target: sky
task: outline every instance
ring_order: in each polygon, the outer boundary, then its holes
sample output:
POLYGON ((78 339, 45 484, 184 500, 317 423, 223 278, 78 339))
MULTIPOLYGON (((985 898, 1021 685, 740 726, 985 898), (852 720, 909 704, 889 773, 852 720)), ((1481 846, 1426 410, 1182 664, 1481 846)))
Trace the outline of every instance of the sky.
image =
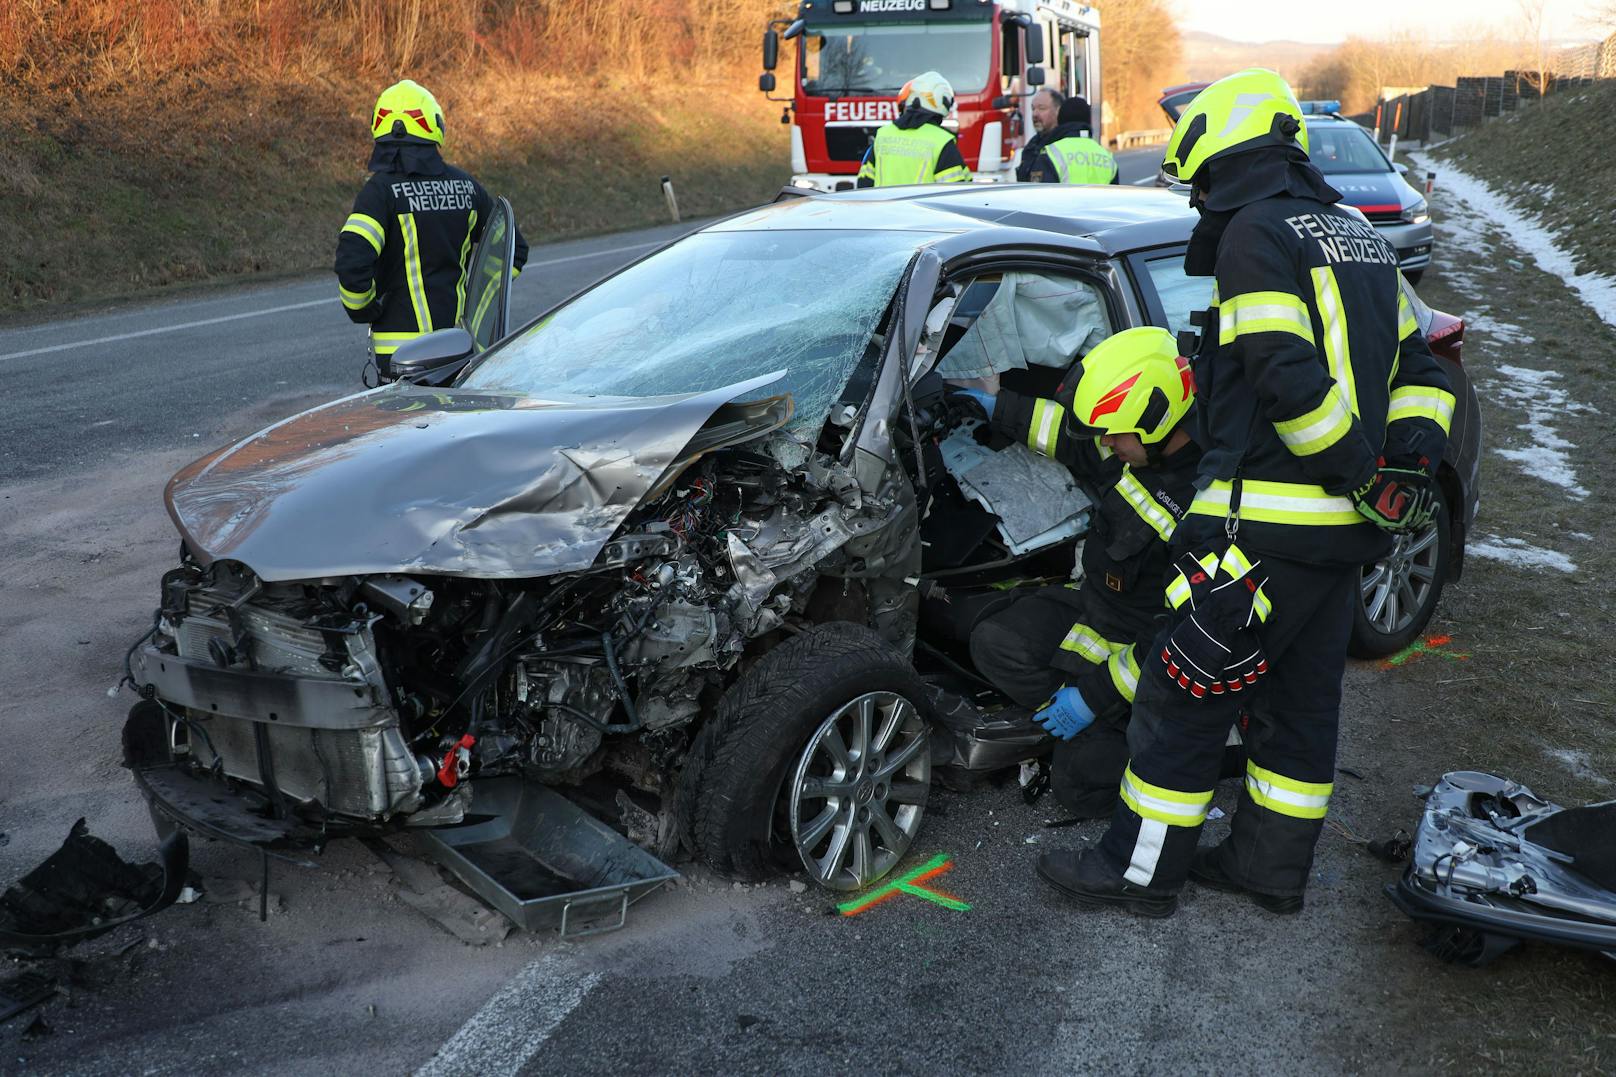
MULTIPOLYGON (((1338 43, 1351 34, 1370 38, 1408 29, 1429 35, 1435 41, 1467 36, 1466 29, 1491 28, 1502 34, 1515 33, 1521 25, 1520 8, 1516 0, 1352 0, 1350 18, 1342 18, 1343 5, 1277 0, 1167 0, 1182 30, 1199 30, 1240 41, 1292 40, 1321 43, 1338 43)), ((1585 20, 1598 0, 1546 0, 1545 39, 1568 42, 1594 40, 1602 35, 1585 20)))

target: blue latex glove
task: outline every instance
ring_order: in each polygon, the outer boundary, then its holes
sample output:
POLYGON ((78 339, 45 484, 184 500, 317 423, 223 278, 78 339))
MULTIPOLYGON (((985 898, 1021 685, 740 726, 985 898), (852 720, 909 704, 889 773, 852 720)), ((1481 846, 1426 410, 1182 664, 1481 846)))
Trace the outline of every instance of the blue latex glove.
POLYGON ((1093 723, 1095 715, 1076 687, 1063 686, 1032 716, 1046 730, 1059 739, 1069 740, 1093 723))
POLYGON ((996 396, 978 388, 958 388, 951 391, 956 395, 968 397, 980 407, 984 413, 985 418, 991 420, 996 404, 996 396))

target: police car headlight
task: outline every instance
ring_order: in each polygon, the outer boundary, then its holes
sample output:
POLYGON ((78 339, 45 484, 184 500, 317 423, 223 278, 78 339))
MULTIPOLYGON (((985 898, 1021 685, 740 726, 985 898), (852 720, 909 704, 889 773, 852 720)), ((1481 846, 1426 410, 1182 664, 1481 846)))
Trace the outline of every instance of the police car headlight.
POLYGON ((1427 223, 1430 219, 1427 200, 1421 199, 1403 209, 1400 218, 1403 223, 1412 224, 1427 223))

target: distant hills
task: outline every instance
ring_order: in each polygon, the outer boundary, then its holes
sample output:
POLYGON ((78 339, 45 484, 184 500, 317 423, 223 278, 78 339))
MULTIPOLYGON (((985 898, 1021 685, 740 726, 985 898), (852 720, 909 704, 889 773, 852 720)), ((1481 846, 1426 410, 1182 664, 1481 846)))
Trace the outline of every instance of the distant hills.
POLYGON ((1236 41, 1203 31, 1180 31, 1182 61, 1187 81, 1209 81, 1246 67, 1261 66, 1271 68, 1292 79, 1312 60, 1335 49, 1337 45, 1280 40, 1259 43, 1236 41))

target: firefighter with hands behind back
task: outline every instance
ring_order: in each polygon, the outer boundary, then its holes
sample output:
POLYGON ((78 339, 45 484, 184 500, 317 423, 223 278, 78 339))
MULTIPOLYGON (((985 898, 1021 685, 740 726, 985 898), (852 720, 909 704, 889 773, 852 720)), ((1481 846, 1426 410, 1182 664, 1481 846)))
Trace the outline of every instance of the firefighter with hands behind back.
POLYGON ((907 82, 899 94, 900 114, 896 120, 881 127, 866 152, 858 174, 857 186, 861 188, 914 184, 968 182, 972 178, 954 135, 942 126, 955 104, 955 93, 948 81, 936 71, 928 71, 907 82))
POLYGON ((1139 327, 1114 335, 1095 346, 1076 366, 1070 389, 1053 399, 967 389, 955 391, 987 412, 994 430, 1068 466, 1094 503, 1093 524, 1081 551, 1082 583, 1032 588, 974 626, 968 641, 974 666, 1013 702, 1035 710, 1034 719, 1056 738, 1050 788, 1069 811, 1084 819, 1109 817, 1128 755, 1125 728, 1139 676, 1164 612, 1161 587, 1170 564, 1169 541, 1194 493, 1193 482, 1202 454, 1189 435, 1194 398, 1187 360, 1180 357, 1173 335, 1159 327, 1139 327))
MULTIPOLYGON (((372 112, 371 131, 374 142, 369 176, 339 234, 335 264, 341 301, 351 320, 369 326, 372 355, 384 371, 388 358, 401 344, 431 331, 454 326, 464 313, 467 263, 493 208, 493 199, 473 177, 443 161, 440 150, 444 140, 444 114, 431 92, 407 78, 382 91, 372 112)), ((525 264, 529 247, 518 230, 515 240, 515 272, 525 264)))
POLYGON ((1165 596, 1174 613, 1142 664, 1128 738, 1130 756, 1107 834, 1091 849, 1044 853, 1036 864, 1041 878, 1085 908, 1120 907, 1147 916, 1170 916, 1186 880, 1247 895, 1270 913, 1299 913, 1333 784, 1342 674, 1362 566, 1387 554, 1393 533, 1425 528, 1437 507, 1433 471, 1443 453, 1454 401, 1401 286, 1396 253, 1361 217, 1336 205, 1340 196, 1308 160, 1306 123, 1290 87, 1272 71, 1251 68, 1203 89, 1178 121, 1165 154, 1164 170, 1191 186, 1191 203, 1202 214, 1184 258, 1187 272, 1215 279, 1192 364, 1197 391, 1195 439, 1203 451, 1196 494, 1174 536, 1175 561, 1165 596), (1243 705, 1250 717, 1245 780, 1226 840, 1198 851, 1231 721, 1243 705))

